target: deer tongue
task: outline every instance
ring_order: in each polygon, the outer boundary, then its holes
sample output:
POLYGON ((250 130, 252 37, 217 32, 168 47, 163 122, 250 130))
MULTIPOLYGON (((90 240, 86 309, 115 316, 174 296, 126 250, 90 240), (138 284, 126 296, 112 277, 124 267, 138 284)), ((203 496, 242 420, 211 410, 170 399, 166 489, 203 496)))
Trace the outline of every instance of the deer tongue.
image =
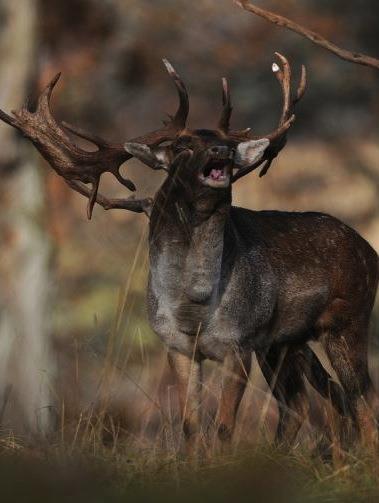
POLYGON ((219 169, 213 168, 208 176, 214 180, 218 180, 224 176, 224 169, 219 169))

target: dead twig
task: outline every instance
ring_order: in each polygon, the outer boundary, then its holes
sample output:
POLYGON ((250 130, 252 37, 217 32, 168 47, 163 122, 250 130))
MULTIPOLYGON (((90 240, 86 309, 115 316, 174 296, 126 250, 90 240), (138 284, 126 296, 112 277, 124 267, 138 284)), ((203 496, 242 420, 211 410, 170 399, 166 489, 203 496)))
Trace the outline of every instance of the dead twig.
POLYGON ((239 7, 260 17, 278 26, 286 28, 306 38, 315 44, 333 53, 341 59, 354 63, 370 67, 379 70, 379 59, 363 54, 356 52, 352 52, 342 48, 313 31, 285 17, 258 7, 246 0, 233 0, 239 7))

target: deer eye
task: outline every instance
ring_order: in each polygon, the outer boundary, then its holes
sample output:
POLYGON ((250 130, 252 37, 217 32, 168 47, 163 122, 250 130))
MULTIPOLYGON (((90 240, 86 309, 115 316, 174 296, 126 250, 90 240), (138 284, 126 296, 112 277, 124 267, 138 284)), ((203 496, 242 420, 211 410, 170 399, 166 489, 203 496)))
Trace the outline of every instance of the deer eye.
POLYGON ((180 142, 175 145, 174 148, 175 153, 179 153, 185 150, 191 149, 192 147, 192 146, 189 141, 183 142, 185 141, 181 142, 180 142))

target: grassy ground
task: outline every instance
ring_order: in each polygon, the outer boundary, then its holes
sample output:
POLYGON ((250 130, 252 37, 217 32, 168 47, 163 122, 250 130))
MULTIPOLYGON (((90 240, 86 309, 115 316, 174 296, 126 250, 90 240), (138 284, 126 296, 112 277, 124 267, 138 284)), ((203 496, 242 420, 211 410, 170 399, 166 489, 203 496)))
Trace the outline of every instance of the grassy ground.
POLYGON ((376 501, 379 496, 379 459, 377 455, 356 451, 345 453, 338 461, 326 460, 312 451, 297 446, 289 451, 262 443, 234 453, 214 455, 211 459, 201 460, 196 466, 184 458, 162 450, 136 448, 133 443, 121 442, 115 448, 88 444, 84 448, 72 450, 69 445, 56 444, 35 449, 29 449, 8 438, 3 440, 1 446, 0 467, 1 501, 22 503, 75 501, 108 502, 134 501, 149 502, 203 501, 210 502, 239 501, 300 502, 359 502, 376 501))
MULTIPOLYGON (((213 364, 205 367, 204 394, 203 443, 198 460, 187 459, 180 429, 175 388, 166 369, 164 350, 145 362, 144 373, 136 355, 130 357, 126 376, 134 385, 134 391, 119 392, 120 378, 112 364, 103 360, 109 371, 102 374, 97 386, 99 403, 92 401, 78 413, 68 402, 62 405, 58 432, 45 442, 27 441, 4 432, 0 439, 0 503, 85 502, 97 503, 140 502, 261 502, 360 502, 379 501, 379 452, 377 446, 356 446, 347 452, 326 440, 326 432, 333 419, 327 417, 330 410, 311 392, 310 400, 319 424, 313 427, 305 421, 294 447, 274 446, 272 440, 276 422, 276 405, 262 382, 258 369, 254 366, 240 410, 233 442, 227 446, 221 446, 216 436, 217 395, 221 369, 213 364), (123 416, 113 405, 118 398, 125 407, 123 416)), ((75 385, 70 383, 71 395, 76 393, 75 385)), ((146 358, 142 350, 140 358, 146 358)))

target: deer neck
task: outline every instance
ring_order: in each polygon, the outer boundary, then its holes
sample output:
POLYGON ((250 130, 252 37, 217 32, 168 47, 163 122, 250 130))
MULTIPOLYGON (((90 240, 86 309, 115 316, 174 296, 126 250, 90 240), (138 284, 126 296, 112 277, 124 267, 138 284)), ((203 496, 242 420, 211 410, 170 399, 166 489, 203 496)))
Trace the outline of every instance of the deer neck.
POLYGON ((186 295, 190 301, 203 303, 208 301, 216 292, 220 276, 221 266, 224 244, 224 233, 226 220, 229 214, 229 206, 223 205, 205 219, 199 219, 197 223, 192 226, 191 238, 188 247, 183 274, 186 295))
POLYGON ((163 186, 158 194, 151 219, 150 236, 150 264, 152 274, 156 273, 165 280, 168 290, 173 289, 185 302, 204 303, 208 302, 217 291, 217 287, 220 274, 224 243, 224 232, 231 204, 231 192, 208 191, 201 192, 195 197, 188 198, 181 192, 163 186))

